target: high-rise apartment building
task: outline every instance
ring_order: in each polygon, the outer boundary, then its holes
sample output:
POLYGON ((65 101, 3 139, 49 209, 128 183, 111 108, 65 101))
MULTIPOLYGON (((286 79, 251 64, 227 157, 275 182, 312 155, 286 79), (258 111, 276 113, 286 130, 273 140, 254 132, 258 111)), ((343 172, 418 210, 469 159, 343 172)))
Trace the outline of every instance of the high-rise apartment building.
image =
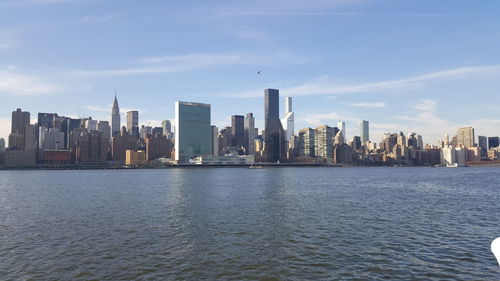
POLYGON ((27 127, 30 123, 30 114, 29 112, 25 112, 18 108, 17 110, 12 112, 11 129, 11 133, 16 133, 24 136, 26 125, 27 127))
POLYGON ((298 156, 303 157, 314 157, 315 155, 315 139, 314 130, 310 128, 305 128, 298 131, 298 142, 297 146, 298 152, 298 156))
POLYGON ((48 128, 53 128, 54 126, 54 120, 57 115, 56 113, 38 113, 38 126, 48 128))
POLYGON ((281 120, 282 125, 285 133, 285 140, 289 142, 290 138, 294 135, 294 113, 292 109, 292 98, 290 97, 286 97, 285 100, 285 115, 281 120))
POLYGON ((125 163, 126 157, 126 150, 133 150, 137 149, 137 138, 129 134, 124 125, 120 134, 113 137, 112 144, 112 149, 111 149, 113 161, 117 161, 120 162, 125 163))
POLYGON ((368 142, 369 142, 369 121, 363 120, 359 122, 360 127, 360 131, 361 143, 364 144, 368 142))
POLYGON ((175 161, 178 163, 188 163, 190 159, 199 156, 208 155, 212 154, 211 111, 211 106, 208 104, 178 101, 175 105, 175 161))
POLYGON ((111 135, 114 136, 120 134, 121 122, 120 112, 119 105, 117 99, 116 92, 112 108, 111 121, 111 135))
POLYGON ((140 137, 139 126, 139 112, 137 111, 128 111, 127 114, 127 131, 128 131, 130 135, 135 136, 133 137, 138 138, 140 137))
POLYGON ((245 128, 246 148, 246 154, 249 155, 254 155, 255 153, 255 137, 256 139, 255 130, 255 119, 253 115, 253 113, 247 113, 247 114, 245 118, 245 122, 244 126, 245 128))
MULTIPOLYGON (((333 156, 333 138, 336 136, 334 128, 326 125, 318 126, 314 131, 315 155, 317 157, 321 157, 327 160, 331 160, 333 156)), ((341 140, 346 140, 343 136, 341 140)))
POLYGON ((231 124, 232 146, 238 148, 245 147, 247 143, 246 142, 245 137, 244 116, 240 115, 233 115, 231 118, 231 124))
POLYGON ((474 133, 474 128, 470 127, 465 127, 463 128, 459 128, 457 132, 457 145, 460 146, 469 147, 473 147, 475 138, 474 133))
POLYGON ((104 138, 108 140, 108 142, 111 142, 111 128, 109 124, 109 121, 99 121, 97 124, 97 131, 101 133, 104 138))
POLYGON ((164 136, 160 134, 155 134, 151 135, 147 135, 145 139, 146 151, 146 160, 150 161, 159 158, 165 157, 169 158, 171 153, 172 145, 170 141, 164 136))
POLYGON ((96 120, 89 119, 85 120, 85 128, 89 131, 97 131, 97 125, 98 121, 96 120))
POLYGON ((276 162, 281 160, 285 157, 286 153, 285 144, 285 136, 283 128, 281 122, 279 118, 279 90, 275 89, 265 89, 265 115, 264 150, 264 155, 265 161, 270 162, 276 162))

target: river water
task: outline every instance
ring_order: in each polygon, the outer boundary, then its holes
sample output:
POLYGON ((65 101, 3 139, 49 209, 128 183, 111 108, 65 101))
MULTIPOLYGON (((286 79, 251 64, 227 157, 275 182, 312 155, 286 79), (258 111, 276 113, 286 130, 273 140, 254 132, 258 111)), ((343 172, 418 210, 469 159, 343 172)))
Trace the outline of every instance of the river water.
POLYGON ((491 241, 500 235, 500 168, 277 168, 257 169, 235 168, 196 168, 191 169, 63 171, 0 171, 0 280, 388 280, 500 280, 500 269, 490 249, 491 241))

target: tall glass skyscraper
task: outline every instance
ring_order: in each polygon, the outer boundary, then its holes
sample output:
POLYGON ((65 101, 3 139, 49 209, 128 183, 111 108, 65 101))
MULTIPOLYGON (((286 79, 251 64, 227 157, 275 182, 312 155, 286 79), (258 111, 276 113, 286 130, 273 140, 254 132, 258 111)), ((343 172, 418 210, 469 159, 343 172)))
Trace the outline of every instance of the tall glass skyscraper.
POLYGON ((139 138, 139 113, 138 111, 128 111, 127 114, 127 129, 130 135, 135 136, 133 137, 139 138))
POLYGON ((177 163, 188 163, 190 159, 199 156, 208 155, 212 155, 212 140, 211 117, 211 108, 209 104, 177 101, 175 105, 175 159, 177 163))
POLYGON ((369 121, 363 120, 359 122, 360 126, 360 131, 361 139, 361 143, 364 144, 369 141, 369 121))
POLYGON ((284 132, 279 116, 279 90, 275 89, 265 89, 265 128, 264 151, 264 157, 267 162, 277 162, 284 159, 285 154, 286 156, 285 145, 285 137, 284 132))

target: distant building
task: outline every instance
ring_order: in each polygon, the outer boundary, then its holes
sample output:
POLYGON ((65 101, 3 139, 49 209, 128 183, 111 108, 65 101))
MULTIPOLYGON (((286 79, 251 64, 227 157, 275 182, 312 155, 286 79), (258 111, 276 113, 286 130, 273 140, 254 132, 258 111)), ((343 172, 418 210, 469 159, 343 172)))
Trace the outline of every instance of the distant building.
POLYGON ((500 138, 498 137, 488 137, 488 148, 496 148, 500 146, 500 138))
POLYGON ((155 159, 164 157, 169 159, 173 146, 170 140, 169 140, 164 136, 160 134, 154 134, 152 135, 147 135, 145 139, 146 151, 146 160, 150 161, 155 159))
POLYGON ((12 112, 11 127, 11 133, 15 133, 20 135, 24 135, 26 126, 30 125, 30 113, 28 112, 22 111, 19 107, 17 110, 12 112))
POLYGON ((212 150, 212 151, 211 155, 218 156, 219 154, 219 132, 217 127, 213 125, 212 124, 211 128, 212 150))
POLYGON ((219 131, 218 140, 218 146, 219 150, 218 154, 220 155, 224 155, 224 150, 231 146, 232 142, 232 138, 231 127, 228 127, 224 128, 219 131))
POLYGON ((285 134, 281 122, 279 118, 279 90, 275 89, 265 89, 265 117, 264 150, 264 155, 265 161, 270 162, 277 162, 281 160, 286 157, 286 151, 285 134))
POLYGON ((159 134, 160 135, 164 135, 163 132, 163 128, 161 127, 153 127, 152 132, 153 135, 159 134))
POLYGON ((289 142, 290 138, 294 135, 294 113, 292 109, 292 98, 290 97, 286 97, 285 100, 285 116, 281 119, 281 123, 283 127, 283 129, 285 133, 285 140, 289 142))
POLYGON ((255 119, 253 115, 253 113, 247 113, 246 117, 245 118, 245 125, 244 123, 245 131, 246 145, 245 149, 247 155, 254 155, 255 153, 255 140, 256 136, 255 123, 255 119))
POLYGON ((458 146, 469 147, 473 147, 475 138, 474 137, 474 128, 470 127, 466 127, 462 128, 459 128, 456 135, 457 139, 457 144, 458 146))
POLYGON ((315 132, 313 129, 309 128, 305 128, 298 131, 298 141, 297 145, 298 155, 300 157, 315 157, 315 132))
POLYGON ((97 131, 97 120, 96 120, 89 119, 85 120, 85 128, 89 131, 97 131))
POLYGON ((140 138, 145 139, 148 135, 152 134, 153 127, 149 126, 142 125, 140 131, 140 138))
POLYGON ((111 133, 112 137, 116 136, 116 135, 120 134, 121 125, 121 121, 119 105, 117 99, 116 93, 115 92, 115 96, 112 109, 111 120, 111 133))
POLYGON ((38 126, 48 128, 53 128, 54 126, 54 120, 57 115, 56 113, 38 113, 38 122, 37 120, 38 126))
POLYGON ((487 156, 488 148, 488 138, 485 136, 478 136, 478 146, 481 150, 481 155, 486 157, 487 156))
MULTIPOLYGON (((315 141, 315 149, 314 149, 316 157, 320 157, 327 160, 331 160, 333 156, 333 139, 335 136, 335 132, 334 128, 327 125, 323 125, 316 128, 314 132, 315 141)), ((344 143, 344 138, 341 131, 338 132, 340 138, 342 139, 342 143, 344 143)))
POLYGON ((162 122, 163 134, 168 137, 168 134, 171 133, 172 133, 171 127, 171 123, 170 120, 163 120, 162 122))
POLYGON ((360 132, 361 142, 363 145, 368 142, 369 142, 369 121, 363 120, 359 122, 360 128, 360 132))
POLYGON ((65 136, 65 140, 64 145, 65 143, 65 149, 68 150, 70 149, 70 135, 73 130, 80 128, 82 124, 80 119, 77 119, 67 118, 62 126, 62 132, 63 130, 65 136))
POLYGON ((63 150, 65 149, 64 142, 64 133, 60 131, 56 128, 52 128, 48 129, 44 127, 40 127, 39 132, 39 148, 41 151, 48 150, 63 150))
POLYGON ((107 152, 109 149, 109 142, 102 134, 97 131, 88 131, 85 129, 75 129, 71 134, 70 138, 72 159, 74 163, 79 164, 104 164, 107 160, 107 152))
POLYGON ((109 121, 99 121, 97 124, 97 131, 101 133, 104 138, 108 140, 108 142, 111 142, 111 128, 109 124, 109 121))
POLYGON ((6 146, 5 141, 5 139, 4 138, 0 138, 0 151, 5 151, 6 146))
POLYGON ((339 130, 340 133, 341 131, 344 139, 343 140, 344 144, 347 140, 346 127, 346 125, 344 121, 339 121, 337 124, 337 126, 339 130))
POLYGON ((127 114, 127 130, 130 134, 136 138, 138 138, 140 137, 139 126, 139 112, 137 111, 128 111, 127 114))
POLYGON ((125 163, 126 159, 126 150, 135 150, 137 147, 137 138, 136 138, 128 133, 125 127, 122 127, 122 130, 120 134, 113 137, 112 144, 112 160, 120 162, 125 163))
POLYGON ((146 157, 146 152, 143 150, 126 150, 126 159, 125 164, 128 165, 141 165, 146 163, 147 162, 146 157))
POLYGON ((247 143, 245 137, 244 116, 240 115, 233 115, 231 118, 231 122, 232 146, 235 147, 240 148, 245 147, 247 143))
POLYGON ((185 163, 197 156, 210 155, 212 151, 211 114, 211 108, 209 104, 177 101, 175 105, 175 129, 175 161, 178 163, 185 163))

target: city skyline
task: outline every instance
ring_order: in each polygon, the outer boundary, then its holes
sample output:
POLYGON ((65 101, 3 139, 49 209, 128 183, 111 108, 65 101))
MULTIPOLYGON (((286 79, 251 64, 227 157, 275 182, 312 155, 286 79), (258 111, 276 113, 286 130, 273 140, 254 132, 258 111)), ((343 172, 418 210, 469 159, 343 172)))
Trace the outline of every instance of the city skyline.
POLYGON ((230 125, 230 116, 254 113, 255 127, 264 128, 264 114, 260 99, 264 88, 280 88, 280 112, 284 112, 284 96, 294 97, 295 130, 326 124, 332 126, 345 120, 349 141, 357 131, 359 120, 370 120, 370 138, 379 141, 385 132, 415 132, 423 136, 426 143, 434 144, 446 134, 452 135, 461 127, 474 126, 477 135, 499 136, 500 120, 498 116, 500 60, 496 53, 500 43, 496 18, 500 9, 500 3, 482 2, 471 5, 466 1, 404 1, 296 1, 292 3, 256 1, 249 6, 243 2, 218 1, 196 5, 163 2, 157 6, 145 5, 138 7, 130 1, 121 1, 118 9, 111 0, 107 3, 80 0, 60 1, 14 0, 0 3, 0 99, 0 137, 7 139, 10 128, 10 112, 19 107, 32 113, 32 120, 37 112, 56 112, 63 116, 82 117, 92 116, 96 120, 109 121, 115 89, 118 95, 122 124, 129 110, 139 110, 140 124, 161 126, 161 120, 174 120, 174 102, 180 99, 212 104, 212 124, 220 128, 230 125))

